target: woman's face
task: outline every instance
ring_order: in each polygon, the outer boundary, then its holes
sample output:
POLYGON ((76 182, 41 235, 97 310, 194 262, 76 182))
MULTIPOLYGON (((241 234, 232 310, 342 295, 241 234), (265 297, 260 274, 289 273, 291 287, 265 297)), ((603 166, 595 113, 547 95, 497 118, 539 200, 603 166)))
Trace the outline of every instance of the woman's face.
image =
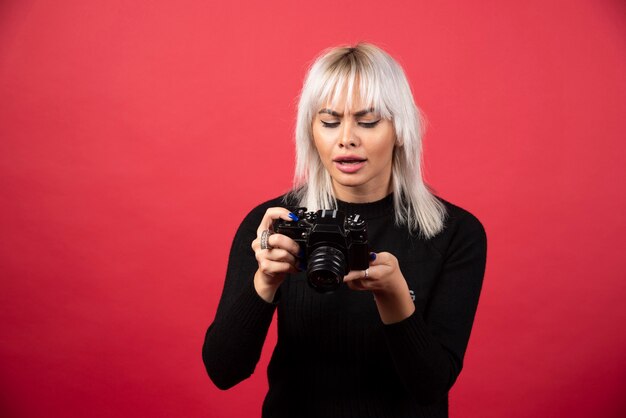
POLYGON ((389 194, 391 190, 392 158, 396 138, 392 121, 383 119, 371 109, 359 105, 359 100, 353 100, 352 109, 345 109, 345 93, 334 109, 327 105, 319 109, 313 121, 312 128, 314 142, 322 162, 331 176, 336 198, 341 200, 356 203, 380 200, 389 194))

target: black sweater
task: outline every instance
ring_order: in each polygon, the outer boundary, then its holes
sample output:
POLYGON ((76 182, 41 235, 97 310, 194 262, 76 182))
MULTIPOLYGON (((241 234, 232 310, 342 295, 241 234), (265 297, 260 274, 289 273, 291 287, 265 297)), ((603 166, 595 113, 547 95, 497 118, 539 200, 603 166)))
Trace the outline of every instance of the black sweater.
POLYGON ((255 369, 274 311, 278 307, 278 340, 268 367, 269 390, 263 405, 263 418, 282 417, 448 417, 447 396, 461 369, 480 293, 486 262, 486 236, 481 223, 470 213, 443 200, 448 212, 444 230, 428 241, 394 224, 393 201, 390 195, 380 201, 363 204, 338 203, 339 209, 347 213, 358 213, 366 218, 370 248, 376 252, 386 251, 396 256, 416 306, 415 313, 399 323, 384 325, 380 318, 371 292, 350 290, 344 283, 335 293, 319 294, 307 285, 305 272, 285 278, 274 303, 266 303, 254 290, 253 277, 258 267, 251 245, 265 210, 274 206, 286 206, 281 197, 259 205, 248 214, 239 227, 232 245, 224 288, 215 319, 207 331, 203 349, 203 359, 209 376, 220 389, 227 389, 250 376, 255 369))

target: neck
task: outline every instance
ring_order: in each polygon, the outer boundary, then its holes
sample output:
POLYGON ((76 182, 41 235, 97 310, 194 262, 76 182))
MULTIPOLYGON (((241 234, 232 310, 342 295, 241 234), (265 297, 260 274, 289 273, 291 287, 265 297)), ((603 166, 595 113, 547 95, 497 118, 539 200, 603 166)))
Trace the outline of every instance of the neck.
POLYGON ((365 203, 378 201, 389 195, 392 191, 392 185, 390 180, 386 187, 369 188, 344 186, 333 181, 333 190, 336 198, 347 203, 365 203))
POLYGON ((346 214, 358 214, 363 216, 367 219, 372 219, 384 216, 394 216, 395 210, 393 193, 391 193, 381 200, 363 203, 347 202, 338 199, 336 208, 346 214))

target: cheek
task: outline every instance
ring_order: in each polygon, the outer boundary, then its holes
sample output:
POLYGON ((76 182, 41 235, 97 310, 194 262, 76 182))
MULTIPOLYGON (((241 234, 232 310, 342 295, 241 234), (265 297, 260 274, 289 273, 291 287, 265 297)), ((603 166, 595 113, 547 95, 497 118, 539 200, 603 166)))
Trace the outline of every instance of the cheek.
POLYGON ((326 159, 326 155, 322 144, 320 143, 319 138, 314 137, 313 144, 318 156, 320 159, 323 165, 327 166, 326 159))
POLYGON ((314 130, 313 133, 313 144, 321 158, 323 159, 329 155, 332 149, 332 140, 319 133, 314 130))
POLYGON ((374 151, 375 156, 376 154, 378 162, 381 166, 385 166, 393 163, 393 157, 395 142, 391 141, 383 141, 374 151))
POLYGON ((383 139, 380 143, 380 150, 379 148, 380 155, 385 155, 386 159, 392 160, 395 147, 396 147, 396 138, 395 133, 390 126, 390 130, 383 135, 383 139))

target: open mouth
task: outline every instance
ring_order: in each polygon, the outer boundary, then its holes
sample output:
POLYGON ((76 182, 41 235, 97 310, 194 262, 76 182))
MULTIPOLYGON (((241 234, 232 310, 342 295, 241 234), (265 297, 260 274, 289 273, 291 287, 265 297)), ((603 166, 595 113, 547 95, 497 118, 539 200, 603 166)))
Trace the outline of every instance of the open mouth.
POLYGON ((360 172, 365 166, 367 159, 362 159, 357 157, 346 156, 340 157, 333 160, 336 168, 341 172, 348 174, 352 174, 360 172))
POLYGON ((334 161, 337 163, 343 165, 355 165, 363 162, 367 160, 364 159, 339 159, 334 161))

